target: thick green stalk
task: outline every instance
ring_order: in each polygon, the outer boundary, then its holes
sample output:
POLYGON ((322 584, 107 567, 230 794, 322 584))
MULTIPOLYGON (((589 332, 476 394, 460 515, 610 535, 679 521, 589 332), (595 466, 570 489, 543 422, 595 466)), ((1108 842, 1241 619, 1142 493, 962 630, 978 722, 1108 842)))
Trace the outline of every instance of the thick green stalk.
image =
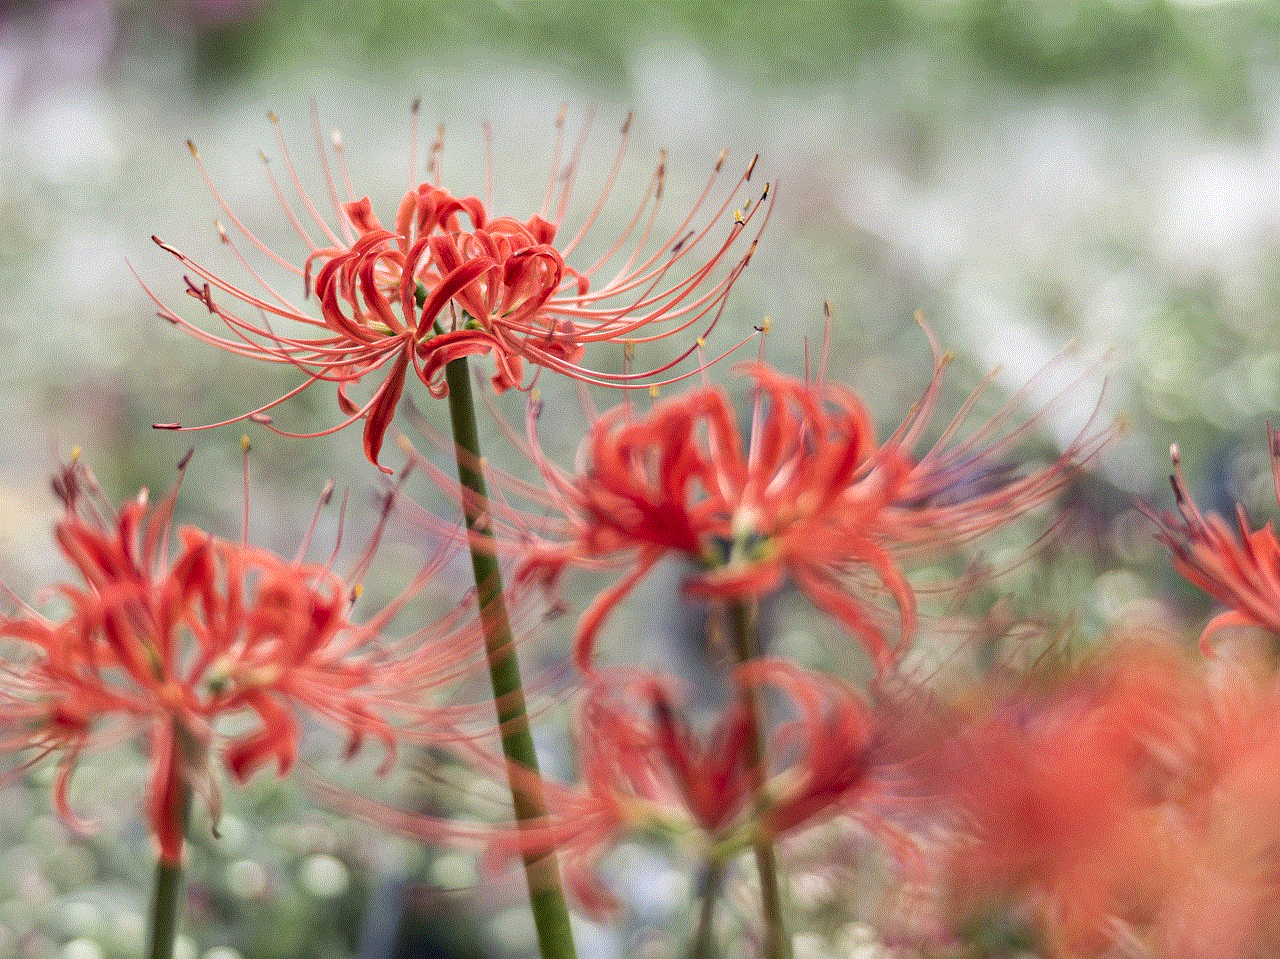
MULTIPOLYGON (((180 849, 179 858, 171 863, 162 857, 157 862, 153 894, 148 959, 172 959, 178 924, 183 868, 180 849)), ((191 795, 190 788, 181 772, 181 754, 186 742, 185 735, 177 727, 175 722, 174 743, 171 752, 172 774, 180 780, 167 813, 171 817, 180 840, 186 834, 191 795)))
MULTIPOLYGON (((761 890, 765 940, 764 956, 768 959, 791 959, 790 940, 784 919, 776 852, 771 838, 758 834, 754 848, 761 890)), ((744 686, 739 692, 750 725, 755 731, 747 740, 747 759, 752 785, 758 801, 762 801, 766 774, 764 736, 758 699, 755 690, 744 686)), ((759 649, 752 609, 745 601, 729 603, 729 613, 735 652, 740 663, 747 663, 759 657, 759 649)))
POLYGON ((148 953, 149 959, 172 959, 178 919, 178 906, 182 882, 182 861, 172 862, 160 859, 157 864, 152 904, 150 943, 148 953))
MULTIPOLYGON (((469 501, 464 504, 466 526, 471 537, 471 556, 486 647, 486 653, 505 757, 511 763, 528 771, 530 775, 510 784, 517 821, 537 820, 545 815, 545 799, 535 784, 538 765, 525 703, 519 664, 505 599, 501 572, 495 551, 482 541, 492 538, 486 482, 482 470, 479 439, 467 360, 463 357, 449 362, 446 368, 449 404, 460 482, 469 501)), ((567 908, 561 888, 558 859, 554 853, 538 854, 526 853, 524 862, 533 916, 543 959, 573 959, 576 955, 567 908)))

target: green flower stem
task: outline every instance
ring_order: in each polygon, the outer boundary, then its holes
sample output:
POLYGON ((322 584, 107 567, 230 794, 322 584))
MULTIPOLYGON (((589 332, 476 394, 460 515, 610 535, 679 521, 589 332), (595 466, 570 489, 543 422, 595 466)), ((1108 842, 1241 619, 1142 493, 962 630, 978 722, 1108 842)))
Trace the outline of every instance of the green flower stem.
MULTIPOLYGON (((486 647, 486 653, 505 757, 511 763, 529 771, 521 784, 509 783, 518 823, 545 817, 545 801, 540 789, 533 784, 539 767, 527 714, 519 665, 505 599, 500 566, 494 550, 482 542, 492 538, 486 482, 482 470, 479 439, 467 361, 464 356, 446 364, 449 406, 460 482, 469 499, 464 505, 466 526, 471 538, 471 556, 486 647)), ((532 911, 543 959, 573 959, 576 955, 568 913, 561 887, 558 858, 554 853, 529 853, 523 857, 532 911)))
POLYGON ((723 882, 723 862, 713 858, 708 864, 702 896, 702 902, 697 930, 689 955, 690 959, 713 959, 716 955, 714 940, 714 915, 723 882))
POLYGON ((150 946, 148 952, 149 959, 172 959, 178 919, 178 904, 182 882, 182 861, 172 862, 160 859, 157 865, 152 905, 150 946))
MULTIPOLYGON (((761 891, 765 938, 764 956, 768 959, 791 959, 790 940, 784 919, 779 874, 775 849, 771 837, 762 830, 757 833, 754 848, 761 891)), ((767 773, 760 705, 755 691, 744 687, 740 692, 748 723, 755 731, 747 740, 747 759, 752 785, 759 806, 765 803, 765 781, 767 773)), ((729 604, 732 636, 736 655, 740 663, 747 663, 760 656, 753 609, 747 602, 737 601, 729 604)))
MULTIPOLYGON (((152 901, 151 921, 148 959, 172 959, 177 931, 181 895, 183 867, 180 850, 177 861, 170 862, 161 857, 157 863, 152 901)), ((168 813, 175 824, 175 830, 180 839, 186 835, 191 797, 190 787, 181 773, 182 753, 186 739, 175 723, 174 742, 171 752, 172 774, 179 779, 179 787, 175 793, 168 813)))

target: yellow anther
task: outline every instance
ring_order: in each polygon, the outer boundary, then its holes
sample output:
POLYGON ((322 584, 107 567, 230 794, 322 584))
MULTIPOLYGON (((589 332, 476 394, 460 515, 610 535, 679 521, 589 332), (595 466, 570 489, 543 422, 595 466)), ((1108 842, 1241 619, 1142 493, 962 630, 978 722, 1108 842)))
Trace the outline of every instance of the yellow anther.
POLYGON ((242 450, 245 454, 249 452, 251 448, 251 442, 249 436, 246 434, 242 434, 241 441, 242 450))
POLYGON ((648 391, 651 398, 655 399, 659 397, 660 393, 659 387, 655 384, 650 386, 648 391))

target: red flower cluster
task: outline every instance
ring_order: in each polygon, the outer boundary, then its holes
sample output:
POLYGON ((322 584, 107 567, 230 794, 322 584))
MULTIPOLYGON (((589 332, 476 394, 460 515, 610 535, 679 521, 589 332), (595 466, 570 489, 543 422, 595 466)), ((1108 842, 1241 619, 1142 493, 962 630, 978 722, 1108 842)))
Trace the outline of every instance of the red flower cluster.
POLYGON ((1204 671, 1167 646, 1148 643, 1110 648, 1099 660, 1039 685, 1033 677, 1019 691, 997 693, 989 708, 960 710, 958 736, 937 768, 946 770, 930 784, 943 809, 949 803, 952 817, 934 816, 932 836, 944 835, 943 896, 948 926, 971 931, 986 921, 1022 923, 1046 954, 1079 957, 1136 954, 1182 959, 1273 955, 1280 944, 1280 872, 1274 859, 1280 832, 1275 810, 1280 798, 1280 689, 1267 664, 1219 659, 1204 671))
POLYGON ((659 824, 687 823, 710 837, 725 839, 744 827, 770 835, 789 831, 834 808, 854 801, 868 774, 872 743, 870 719, 865 703, 848 688, 832 678, 805 671, 781 660, 763 659, 737 667, 733 677, 737 695, 704 742, 693 734, 684 720, 680 698, 668 682, 652 674, 601 673, 594 678, 578 718, 578 739, 583 755, 583 780, 589 794, 620 805, 622 818, 659 824), (774 732, 770 745, 775 760, 782 756, 785 768, 765 788, 758 817, 749 772, 754 731, 742 697, 767 692, 775 692, 798 714, 774 732))
POLYGON ((420 664, 399 660, 377 640, 382 627, 397 614, 409 592, 368 623, 358 625, 349 617, 356 590, 327 565, 311 565, 187 527, 172 537, 171 524, 178 487, 153 507, 144 491, 115 513, 105 501, 90 472, 74 461, 53 483, 66 509, 54 530, 60 549, 80 579, 57 589, 67 611, 51 619, 26 606, 0 620, 0 635, 18 643, 5 669, 0 717, 6 751, 32 750, 61 756, 56 796, 61 813, 72 821, 66 790, 81 751, 101 740, 142 734, 149 738, 152 769, 150 816, 164 859, 177 861, 182 842, 172 811, 175 797, 187 789, 198 791, 216 809, 215 755, 238 780, 271 763, 284 775, 297 759, 300 712, 319 716, 350 735, 349 754, 371 735, 385 745, 390 763, 397 741, 389 716, 413 711, 406 703, 409 691, 429 680, 420 664), (255 717, 253 727, 224 740, 217 730, 219 719, 233 714, 255 717))
POLYGON ((665 159, 658 167, 640 205, 623 232, 597 261, 576 269, 567 262, 596 222, 615 182, 631 123, 628 119, 613 172, 581 229, 566 241, 560 232, 584 142, 579 141, 565 170, 554 169, 542 212, 526 219, 492 215, 480 198, 456 196, 441 185, 435 150, 435 181, 410 188, 399 205, 393 229, 383 227, 367 198, 330 196, 338 224, 336 232, 323 221, 297 179, 281 138, 280 146, 303 204, 324 236, 317 241, 290 211, 290 219, 309 252, 302 266, 268 250, 232 212, 201 167, 206 183, 234 225, 251 244, 303 279, 306 296, 314 289, 320 305, 319 318, 281 296, 251 268, 262 292, 243 288, 156 238, 156 242, 189 269, 187 292, 223 321, 230 336, 217 335, 184 319, 153 296, 163 318, 232 353, 300 368, 309 378, 285 396, 240 417, 270 424, 266 411, 318 381, 336 382, 345 420, 327 433, 364 418, 364 449, 375 465, 410 367, 435 397, 448 392, 442 373, 451 360, 475 354, 493 354, 497 390, 525 387, 525 362, 587 382, 645 388, 700 347, 690 344, 678 357, 650 370, 617 374, 595 371, 579 363, 587 346, 605 342, 646 343, 699 327, 704 336, 716 325, 729 290, 750 259, 759 229, 743 253, 731 253, 770 193, 734 211, 720 240, 712 237, 752 174, 754 160, 707 222, 697 222, 723 164, 723 155, 704 191, 673 234, 657 244, 650 238, 665 179, 665 159), (368 400, 352 399, 350 385, 385 367, 385 377, 368 400), (273 325, 274 317, 319 330, 319 335, 297 335, 273 325), (721 276, 716 268, 727 259, 731 263, 721 276), (617 270, 601 284, 597 277, 617 270))
POLYGON ((1177 777, 1184 773, 1199 701, 1193 680, 1176 654, 1156 646, 1142 646, 1070 675, 1055 688, 998 693, 990 711, 960 717, 960 748, 948 758, 949 771, 938 794, 952 801, 957 825, 946 878, 953 917, 960 926, 995 912, 1024 916, 1067 955, 1094 955, 1110 942, 1119 921, 1149 921, 1160 904, 1167 875, 1168 837, 1162 834, 1162 821, 1173 807, 1165 804, 1176 794, 1177 777))

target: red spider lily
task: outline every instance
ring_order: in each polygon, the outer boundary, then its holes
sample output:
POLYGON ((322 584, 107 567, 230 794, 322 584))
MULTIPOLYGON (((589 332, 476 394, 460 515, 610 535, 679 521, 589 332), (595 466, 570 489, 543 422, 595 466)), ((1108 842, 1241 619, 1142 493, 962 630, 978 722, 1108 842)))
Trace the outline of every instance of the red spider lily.
MULTIPOLYGON (((628 137, 630 120, 622 127, 622 144, 600 196, 575 234, 564 237, 564 221, 585 144, 586 126, 561 169, 563 113, 558 122, 555 161, 540 212, 527 218, 491 215, 492 201, 455 195, 442 185, 438 142, 431 159, 433 182, 412 186, 400 203, 392 230, 381 225, 368 198, 338 194, 325 147, 319 146, 336 227, 329 226, 299 182, 282 137, 277 134, 292 183, 314 226, 295 216, 274 178, 272 183, 307 253, 299 262, 271 251, 236 217, 201 166, 201 173, 219 205, 246 240, 278 265, 300 276, 307 297, 315 287, 319 316, 282 296, 236 251, 260 289, 243 288, 156 238, 156 242, 188 268, 187 292, 224 323, 230 335, 218 335, 184 319, 153 296, 163 318, 232 353, 300 368, 308 379, 282 397, 240 417, 271 425, 267 411, 319 380, 335 382, 345 420, 321 436, 363 418, 365 454, 375 465, 410 368, 437 398, 448 391, 442 372, 451 360, 475 354, 493 354, 495 389, 526 388, 524 363, 601 385, 646 388, 701 347, 702 338, 693 336, 679 357, 643 372, 607 373, 580 364, 586 346, 607 342, 648 343, 696 328, 704 337, 717 323, 730 289, 749 261, 760 230, 741 253, 734 252, 770 193, 735 209, 735 202, 752 174, 754 159, 721 204, 700 221, 724 161, 722 154, 705 189, 672 235, 657 242, 652 236, 665 180, 665 157, 659 164, 636 211, 621 234, 597 260, 575 268, 569 263, 597 222, 616 182, 628 137), (351 398, 350 386, 383 369, 383 380, 364 402, 351 398), (303 325, 301 334, 275 326, 280 319, 303 325)), ((337 135, 333 144, 344 184, 350 184, 337 135)), ((219 223, 222 241, 235 245, 219 223)))
POLYGON ((746 443, 724 390, 709 386, 665 402, 638 416, 625 404, 598 418, 579 450, 575 475, 555 467, 540 450, 530 415, 528 447, 544 478, 553 521, 509 534, 525 552, 519 575, 554 588, 567 568, 621 567, 627 571, 586 610, 578 626, 576 645, 580 667, 589 668, 595 636, 610 612, 662 557, 681 554, 699 568, 688 583, 692 592, 724 601, 753 600, 774 592, 787 576, 816 604, 858 637, 882 670, 895 652, 855 584, 860 577, 891 598, 899 613, 899 648, 916 628, 916 598, 900 566, 902 553, 953 545, 988 531, 1050 497, 1111 436, 1111 430, 1085 431, 1051 463, 1031 470, 1009 469, 1003 464, 1017 440, 1030 431, 1039 414, 1006 431, 1001 426, 1023 400, 1016 396, 996 417, 962 436, 963 424, 980 394, 975 393, 935 444, 918 458, 913 454, 933 412, 947 360, 935 351, 934 376, 925 395, 902 426, 885 443, 877 444, 869 417, 857 394, 842 385, 789 379, 761 363, 743 368, 754 382, 755 409, 746 443))
POLYGON ((812 384, 783 377, 762 364, 745 368, 755 382, 756 406, 749 445, 743 442, 730 400, 719 388, 706 387, 665 402, 638 418, 625 405, 605 414, 593 426, 578 457, 587 466, 575 476, 560 471, 538 452, 530 418, 530 442, 564 528, 533 539, 519 576, 554 586, 568 567, 625 566, 629 571, 585 611, 576 639, 579 665, 588 670, 596 633, 612 609, 659 560, 670 554, 682 555, 699 567, 688 587, 699 594, 725 600, 749 600, 770 594, 789 575, 818 606, 839 618, 882 663, 888 654, 887 641, 862 604, 848 595, 841 578, 869 568, 899 607, 903 637, 914 628, 915 599, 880 534, 879 516, 894 500, 909 466, 895 446, 877 447, 868 413, 851 390, 832 384, 812 384))
MULTIPOLYGON (((1280 942, 1280 873, 1275 854, 1280 835, 1275 809, 1280 799, 1280 688, 1267 657, 1214 660, 1206 671, 1166 645, 1142 644, 1109 649, 1105 659, 1058 678, 1051 686, 999 692, 992 708, 963 710, 961 733, 940 753, 930 788, 954 810, 944 870, 952 919, 964 927, 985 915, 1017 916, 1032 924, 1049 955, 1088 956, 1138 953, 1172 959, 1272 956, 1280 942)), ((935 833, 947 821, 934 819, 935 833)))
MULTIPOLYGON (((410 691, 431 683, 444 662, 427 646, 416 660, 378 636, 423 582, 421 577, 371 621, 359 625, 349 617, 357 590, 327 564, 303 563, 306 541, 295 560, 187 527, 172 536, 171 523, 179 484, 153 508, 145 491, 115 513, 84 466, 73 462, 53 482, 66 510, 54 529, 59 547, 79 578, 57 587, 66 612, 52 619, 25 605, 0 620, 0 635, 16 642, 16 652, 0 673, 0 739, 8 750, 34 749, 38 754, 21 768, 51 753, 61 756, 55 796, 61 813, 73 822, 66 791, 81 752, 99 742, 142 734, 149 739, 152 768, 149 813, 164 859, 178 860, 182 841, 172 814, 173 798, 185 787, 199 791, 216 811, 217 791, 211 759, 218 756, 238 780, 273 762, 283 776, 296 762, 302 713, 320 717, 349 734, 349 756, 370 736, 384 743, 389 765, 401 734, 392 720, 414 717, 410 691), (219 719, 233 715, 253 718, 248 730, 226 738, 218 732, 219 719)), ((378 538, 377 534, 352 576, 364 575, 378 538)))
MULTIPOLYGON (((1280 546, 1271 522, 1253 531, 1242 507, 1237 504, 1235 529, 1217 515, 1201 513, 1188 491, 1182 475, 1177 446, 1170 448, 1174 471, 1170 478, 1180 516, 1143 509, 1159 527, 1157 538, 1171 550, 1174 566, 1183 577, 1231 609, 1214 617, 1203 630, 1201 642, 1207 652, 1211 636, 1223 628, 1251 625, 1280 635, 1280 546)), ((1280 502, 1280 432, 1267 426, 1275 494, 1280 502)))
POLYGON ((706 738, 695 737, 683 720, 679 698, 666 681, 652 675, 602 673, 594 679, 582 707, 577 728, 581 754, 581 791, 556 790, 550 797, 551 821, 543 835, 524 836, 523 842, 545 843, 549 839, 569 850, 566 860, 574 889, 599 891, 595 901, 608 902, 595 875, 595 863, 617 844, 628 839, 658 839, 703 857, 724 857, 749 848, 760 836, 769 841, 841 812, 855 810, 875 785, 873 720, 863 700, 837 681, 778 660, 762 659, 738 668, 733 678, 741 694, 778 693, 785 718, 767 738, 764 777, 757 793, 751 769, 756 730, 741 697, 729 706, 706 738))
MULTIPOLYGON (((537 788, 545 793, 548 811, 546 820, 477 829, 391 810, 353 797, 338 797, 346 807, 407 833, 434 841, 467 839, 485 842, 497 856, 557 851, 568 886, 580 906, 598 916, 617 907, 597 875, 601 860, 620 844, 630 841, 655 842, 698 860, 729 858, 751 848, 756 838, 786 835, 836 814, 854 812, 877 784, 875 726, 866 704, 849 688, 837 681, 778 660, 760 659, 738 668, 733 677, 741 692, 777 693, 784 717, 766 741, 767 767, 762 788, 756 792, 750 768, 755 732, 740 699, 728 707, 707 736, 696 736, 685 723, 682 698, 667 678, 629 670, 596 673, 591 680, 576 717, 580 778, 575 786, 537 779, 537 788)), ((496 776, 502 773, 503 761, 473 749, 473 759, 496 776)), ((526 769, 510 768, 517 783, 531 776, 526 769)))

